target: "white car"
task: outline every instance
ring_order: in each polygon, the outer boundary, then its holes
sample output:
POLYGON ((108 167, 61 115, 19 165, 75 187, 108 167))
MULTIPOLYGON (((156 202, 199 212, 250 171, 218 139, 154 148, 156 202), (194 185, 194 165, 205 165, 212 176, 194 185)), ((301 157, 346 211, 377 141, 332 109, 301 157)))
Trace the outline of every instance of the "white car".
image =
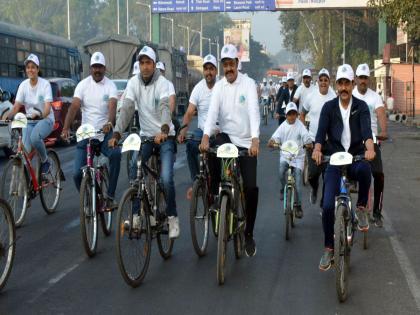
MULTIPOLYGON (((0 147, 4 152, 7 156, 11 154, 12 153, 10 148, 11 144, 11 135, 9 125, 5 124, 0 124, 0 147)), ((14 105, 9 101, 11 97, 10 93, 6 91, 3 91, 0 87, 0 119, 4 121, 7 117, 7 115, 14 105)))

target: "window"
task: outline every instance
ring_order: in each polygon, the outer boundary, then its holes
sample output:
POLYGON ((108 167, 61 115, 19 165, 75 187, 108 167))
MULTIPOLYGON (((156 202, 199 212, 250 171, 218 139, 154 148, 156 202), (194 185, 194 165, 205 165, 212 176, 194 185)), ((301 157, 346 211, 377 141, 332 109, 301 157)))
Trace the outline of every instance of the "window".
POLYGON ((57 83, 53 82, 50 82, 50 86, 51 85, 53 100, 54 99, 57 97, 58 93, 58 87, 57 83))
POLYGON ((17 77, 17 66, 14 64, 9 64, 8 67, 9 73, 9 77, 17 77))
POLYGON ((20 38, 16 39, 16 45, 17 49, 19 49, 29 51, 30 49, 30 42, 28 40, 20 39, 18 39, 20 38))
POLYGON ((44 51, 44 44, 36 42, 32 42, 32 49, 34 52, 43 53, 44 51))
POLYGON ((15 38, 10 36, 4 35, 0 35, 0 46, 3 47, 10 47, 14 48, 16 44, 15 38))
POLYGON ((0 64, 0 75, 3 76, 7 77, 8 75, 8 65, 6 64, 0 64))
POLYGON ((46 45, 45 49, 47 54, 49 55, 56 56, 57 54, 57 47, 55 47, 50 45, 46 45))
POLYGON ((20 50, 18 50, 17 53, 17 60, 18 64, 23 64, 23 63, 25 60, 25 52, 20 50))
POLYGON ((73 97, 75 88, 75 84, 71 81, 67 81, 63 83, 61 91, 61 95, 64 97, 73 97))

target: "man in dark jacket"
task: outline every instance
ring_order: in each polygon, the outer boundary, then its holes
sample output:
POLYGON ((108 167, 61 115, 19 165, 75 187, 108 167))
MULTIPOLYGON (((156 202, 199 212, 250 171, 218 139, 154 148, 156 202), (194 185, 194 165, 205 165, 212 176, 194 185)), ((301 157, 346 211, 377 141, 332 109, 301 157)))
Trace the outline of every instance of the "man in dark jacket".
POLYGON ((276 112, 276 117, 279 121, 279 125, 286 119, 285 114, 285 110, 286 104, 287 104, 292 101, 293 101, 294 96, 297 89, 297 85, 295 85, 294 78, 292 73, 288 73, 287 76, 287 86, 288 88, 279 89, 276 98, 277 107, 276 112), (284 103, 284 108, 283 106, 284 103))
MULTIPOLYGON (((322 162, 322 150, 328 155, 345 151, 353 155, 364 155, 365 159, 369 161, 374 159, 375 155, 372 133, 369 108, 365 102, 352 96, 354 85, 354 73, 352 67, 346 64, 338 68, 336 77, 338 93, 338 97, 325 103, 322 109, 319 121, 319 125, 315 141, 315 147, 312 157, 318 165, 322 162)), ((324 189, 322 221, 325 239, 325 249, 319 265, 320 270, 326 270, 330 269, 334 248, 334 222, 335 198, 338 194, 340 187, 341 169, 337 166, 328 165, 324 178, 324 189)), ((371 180, 371 167, 366 161, 358 161, 348 166, 347 173, 349 178, 358 181, 359 189, 356 214, 358 219, 358 229, 365 232, 369 227, 367 211, 366 207, 371 180)))

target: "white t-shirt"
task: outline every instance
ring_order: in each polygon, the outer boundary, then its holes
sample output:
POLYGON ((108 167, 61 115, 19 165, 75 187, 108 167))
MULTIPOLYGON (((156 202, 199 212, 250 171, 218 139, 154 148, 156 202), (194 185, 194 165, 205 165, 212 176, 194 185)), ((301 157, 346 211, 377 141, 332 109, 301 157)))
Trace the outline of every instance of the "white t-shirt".
POLYGON ((268 85, 266 85, 262 84, 261 87, 261 97, 268 98, 270 94, 270 90, 268 85))
POLYGON ((176 94, 174 86, 172 82, 168 80, 167 79, 168 83, 168 96, 174 96, 172 95, 176 96, 176 94))
MULTIPOLYGON (((82 124, 90 124, 97 130, 101 129, 109 120, 109 100, 112 98, 117 99, 117 89, 114 82, 106 77, 105 76, 101 82, 97 82, 90 76, 78 83, 73 96, 81 100, 82 118, 82 124)), ((103 135, 97 139, 103 140, 103 135)))
POLYGON ((364 95, 359 92, 357 88, 358 87, 355 87, 352 94, 357 98, 361 99, 361 100, 365 101, 369 108, 371 119, 371 126, 372 132, 376 135, 378 135, 378 130, 377 117, 376 110, 381 107, 384 107, 383 101, 381 97, 375 92, 369 88, 367 90, 365 94, 364 95))
MULTIPOLYGON (((27 79, 22 82, 19 87, 16 96, 16 101, 24 105, 27 114, 39 114, 39 112, 34 110, 34 108, 40 110, 42 114, 44 111, 44 107, 46 102, 53 102, 51 84, 46 80, 38 76, 38 83, 33 87, 30 83, 30 79, 27 79)), ((48 118, 54 122, 55 119, 53 110, 51 107, 48 118)))
POLYGON ((314 88, 311 93, 307 97, 305 102, 302 107, 304 111, 308 113, 307 115, 310 122, 309 129, 309 133, 313 142, 315 139, 319 124, 319 119, 321 111, 325 103, 332 99, 333 99, 337 96, 333 91, 329 89, 326 95, 322 95, 319 90, 314 88))
POLYGON ((339 106, 343 122, 343 126, 344 126, 341 138, 341 143, 347 153, 349 149, 351 144, 351 134, 349 120, 351 111, 352 103, 352 98, 347 108, 348 109, 344 109, 341 104, 341 102, 339 99, 339 106))
POLYGON ((205 79, 203 79, 194 87, 190 96, 189 102, 194 105, 197 109, 198 121, 198 128, 204 131, 205 124, 207 117, 211 98, 214 87, 210 90, 208 87, 205 79))
POLYGON ((238 78, 231 84, 224 78, 216 83, 213 89, 207 119, 205 123, 204 133, 210 136, 215 129, 217 120, 219 123, 218 129, 222 132, 228 134, 233 144, 239 147, 246 148, 251 148, 252 138, 258 138, 260 133, 260 115, 258 103, 258 98, 254 80, 238 72, 238 78))
MULTIPOLYGON (((129 80, 126 89, 127 91, 126 98, 132 100, 137 106, 140 128, 140 136, 153 137, 160 133, 162 124, 161 117, 161 109, 159 106, 161 100, 168 97, 168 81, 161 74, 156 81, 146 86, 144 84, 140 84, 140 76, 136 75, 129 80)), ((169 123, 170 130, 169 135, 175 135, 175 131, 172 122, 169 123)))
POLYGON ((306 102, 308 96, 313 90, 313 86, 311 85, 308 87, 307 87, 303 84, 301 84, 297 89, 294 95, 294 99, 296 99, 298 100, 300 105, 299 108, 301 109, 303 104, 306 102))
MULTIPOLYGON (((303 123, 297 118, 294 124, 289 124, 286 120, 278 127, 274 133, 271 138, 275 140, 278 143, 282 144, 288 140, 292 140, 296 142, 299 147, 299 151, 298 155, 295 160, 291 161, 291 165, 302 170, 303 170, 305 152, 304 151, 303 146, 312 142, 310 135, 303 123)), ((280 156, 280 162, 284 161, 288 162, 287 157, 289 153, 281 151, 280 156)))

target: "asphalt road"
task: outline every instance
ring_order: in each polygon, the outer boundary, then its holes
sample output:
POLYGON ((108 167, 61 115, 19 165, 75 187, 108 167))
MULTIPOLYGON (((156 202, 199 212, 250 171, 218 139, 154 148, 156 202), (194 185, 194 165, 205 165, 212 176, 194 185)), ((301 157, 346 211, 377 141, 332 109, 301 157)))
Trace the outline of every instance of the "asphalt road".
MULTIPOLYGON (((81 242, 79 222, 79 197, 71 178, 74 147, 57 148, 67 178, 58 211, 49 217, 42 209, 38 197, 32 204, 23 227, 17 230, 18 239, 15 263, 8 284, 0 294, 0 314, 239 314, 420 314, 420 230, 417 225, 420 221, 419 203, 420 199, 420 131, 395 124, 390 126, 391 140, 384 144, 383 151, 386 178, 385 199, 385 227, 381 229, 372 227, 369 234, 371 247, 363 251, 359 233, 352 252, 348 301, 339 304, 335 293, 334 271, 319 272, 318 265, 322 250, 323 240, 319 206, 309 206, 308 199, 309 189, 304 190, 304 217, 293 231, 290 242, 284 239, 283 217, 278 198, 278 152, 271 152, 264 147, 259 159, 258 174, 260 197, 255 233, 258 254, 252 258, 234 259, 232 243, 228 245, 227 276, 225 286, 218 286, 216 280, 216 241, 211 239, 207 256, 199 260, 192 248, 188 219, 189 204, 185 198, 185 193, 190 183, 185 157, 185 147, 180 145, 176 166, 176 183, 178 210, 181 223, 181 235, 175 244, 172 259, 162 261, 154 241, 150 267, 144 283, 138 289, 132 289, 123 281, 116 262, 115 233, 106 238, 100 233, 97 256, 90 259, 85 254, 81 242)), ((262 127, 262 144, 268 139, 277 125, 271 120, 268 127, 262 127)), ((118 190, 120 195, 128 184, 124 166, 121 172, 118 190)), ((4 158, 1 158, 0 167, 4 167, 4 158)))

